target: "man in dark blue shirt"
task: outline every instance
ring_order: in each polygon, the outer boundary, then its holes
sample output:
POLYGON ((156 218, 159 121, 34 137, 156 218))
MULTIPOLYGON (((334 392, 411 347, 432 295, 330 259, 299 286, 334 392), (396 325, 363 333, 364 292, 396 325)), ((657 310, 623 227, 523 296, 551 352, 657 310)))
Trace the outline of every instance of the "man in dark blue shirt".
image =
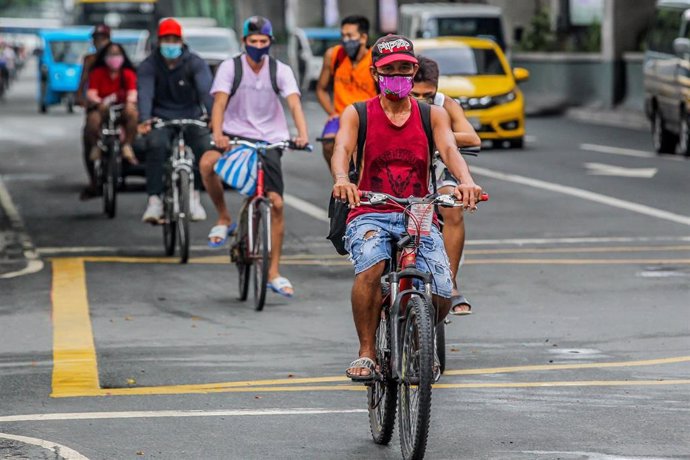
MULTIPOLYGON (((146 175, 147 181, 148 202, 142 221, 154 224, 159 223, 163 216, 163 205, 160 197, 163 191, 163 166, 171 151, 171 144, 175 134, 174 130, 166 128, 151 130, 153 119, 198 119, 206 117, 210 112, 213 102, 210 92, 212 76, 209 66, 203 59, 188 50, 182 40, 182 29, 179 23, 170 17, 160 22, 158 29, 158 46, 147 59, 140 64, 137 74, 138 82, 139 133, 147 135, 146 175)), ((210 130, 190 125, 185 132, 185 141, 193 151, 198 161, 202 154, 211 148, 210 130)), ((191 197, 190 208, 191 220, 206 220, 206 213, 200 201, 201 180, 195 167, 194 190, 191 197)))

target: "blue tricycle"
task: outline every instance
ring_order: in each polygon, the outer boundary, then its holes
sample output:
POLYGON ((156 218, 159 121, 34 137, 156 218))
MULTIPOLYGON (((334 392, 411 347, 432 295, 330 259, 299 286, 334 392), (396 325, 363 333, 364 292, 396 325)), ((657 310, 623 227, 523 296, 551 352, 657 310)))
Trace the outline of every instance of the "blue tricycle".
POLYGON ((49 106, 65 102, 68 112, 72 113, 74 109, 76 91, 78 90, 82 69, 83 58, 90 50, 92 28, 78 28, 43 30, 38 33, 41 40, 42 52, 39 57, 39 72, 38 105, 41 113, 46 113, 49 106))

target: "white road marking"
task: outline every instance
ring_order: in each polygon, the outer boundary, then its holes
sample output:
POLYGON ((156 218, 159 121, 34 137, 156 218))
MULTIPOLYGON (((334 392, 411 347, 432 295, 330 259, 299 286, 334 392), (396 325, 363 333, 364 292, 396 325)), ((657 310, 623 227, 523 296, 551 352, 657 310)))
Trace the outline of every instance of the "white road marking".
POLYGON ((288 415, 312 415, 335 414, 368 413, 366 409, 312 409, 306 408, 284 409, 274 409, 248 410, 172 410, 150 411, 103 412, 63 413, 35 414, 4 416, 0 416, 0 423, 36 421, 94 420, 102 419, 160 418, 201 417, 265 416, 288 415))
POLYGON ((584 144, 580 144, 580 149, 582 150, 600 153, 610 154, 643 158, 655 158, 676 161, 686 161, 683 156, 675 155, 677 156, 669 155, 657 155, 653 152, 641 150, 594 144, 582 143, 584 144))
POLYGON ((524 138, 525 142, 529 143, 533 143, 537 142, 537 137, 533 135, 525 135, 524 138))
POLYGON ((302 199, 292 195, 286 194, 283 197, 285 204, 286 204, 318 220, 325 222, 330 222, 327 211, 312 204, 302 199))
POLYGON ((0 433, 0 439, 5 439, 12 440, 44 448, 52 452, 57 456, 67 460, 87 460, 89 459, 72 449, 63 445, 50 441, 34 438, 4 433, 0 433))
POLYGON ((641 158, 655 158, 656 156, 654 153, 646 151, 602 145, 584 143, 580 145, 580 149, 599 153, 603 153, 619 155, 636 157, 641 158))
POLYGON ((0 275, 0 279, 7 279, 35 273, 43 269, 44 264, 35 250, 30 238, 26 232, 23 221, 2 179, 0 177, 0 204, 9 220, 12 230, 20 235, 24 256, 27 261, 27 265, 24 269, 0 275))
POLYGON ((641 204, 615 198, 586 190, 544 181, 527 177, 512 174, 508 174, 480 167, 473 167, 472 172, 479 175, 505 181, 564 194, 610 206, 665 220, 690 226, 690 217, 662 210, 641 204))
POLYGON ((585 168, 588 168, 587 175, 612 176, 639 178, 651 178, 655 176, 658 170, 657 168, 631 168, 599 163, 584 163, 585 168))

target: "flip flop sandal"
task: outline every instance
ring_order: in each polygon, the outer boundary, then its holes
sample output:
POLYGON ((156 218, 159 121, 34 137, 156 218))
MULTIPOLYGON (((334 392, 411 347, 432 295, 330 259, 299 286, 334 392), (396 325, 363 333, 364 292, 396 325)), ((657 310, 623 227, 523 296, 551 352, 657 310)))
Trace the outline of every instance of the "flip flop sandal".
POLYGON ((353 361, 346 370, 345 374, 349 378, 354 382, 372 382, 376 377, 376 366, 375 362, 371 359, 366 357, 362 357, 353 361), (350 373, 349 370, 353 368, 365 368, 369 370, 369 375, 355 375, 350 373))
POLYGON ((280 276, 271 280, 267 285, 272 291, 287 298, 292 298, 294 294, 294 289, 289 280, 284 277, 280 276), (288 292, 287 289, 292 289, 293 293, 288 292))
POLYGON ((212 228, 208 236, 208 246, 212 248, 218 248, 222 246, 226 243, 228 237, 234 233, 237 227, 237 224, 233 222, 231 225, 217 225, 212 228), (221 240, 217 242, 212 242, 210 238, 221 238, 221 240))
POLYGON ((471 305, 467 299, 462 295, 451 296, 451 309, 449 313, 450 315, 459 316, 466 316, 472 314, 471 305), (456 311, 455 308, 462 305, 466 305, 470 308, 465 311, 456 311))

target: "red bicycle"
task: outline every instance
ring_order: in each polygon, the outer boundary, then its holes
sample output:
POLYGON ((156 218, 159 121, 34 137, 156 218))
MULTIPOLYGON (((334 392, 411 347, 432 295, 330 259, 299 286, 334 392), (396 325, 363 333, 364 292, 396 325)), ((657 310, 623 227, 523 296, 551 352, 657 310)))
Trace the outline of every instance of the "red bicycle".
MULTIPOLYGON (((435 326, 438 322, 437 313, 432 302, 433 275, 428 271, 419 270, 416 265, 417 259, 425 257, 420 251, 422 236, 429 235, 433 226, 434 206, 453 207, 464 207, 451 195, 441 195, 433 194, 423 198, 412 197, 404 199, 381 193, 359 191, 363 204, 371 205, 394 204, 405 214, 407 231, 396 241, 392 241, 390 269, 383 279, 388 283, 390 289, 384 290, 380 321, 376 334, 376 361, 379 367, 374 379, 368 386, 368 406, 371 434, 376 444, 389 444, 395 425, 396 401, 398 413, 400 441, 403 459, 419 459, 424 457, 430 421, 432 385, 439 377, 434 365, 435 346, 444 347, 436 339, 435 326)), ((488 195, 484 194, 481 201, 488 201, 488 195)))
POLYGON ((262 142, 254 142, 238 139, 230 140, 230 146, 245 146, 257 152, 257 182, 255 194, 244 201, 240 213, 239 225, 234 237, 234 241, 230 248, 230 261, 236 264, 239 274, 239 300, 246 301, 248 297, 250 278, 254 279, 254 306, 257 311, 261 311, 265 303, 268 279, 268 272, 271 259, 271 201, 265 196, 263 158, 268 150, 281 149, 301 150, 312 151, 313 147, 308 144, 303 148, 299 148, 291 141, 284 141, 270 144, 262 142))

